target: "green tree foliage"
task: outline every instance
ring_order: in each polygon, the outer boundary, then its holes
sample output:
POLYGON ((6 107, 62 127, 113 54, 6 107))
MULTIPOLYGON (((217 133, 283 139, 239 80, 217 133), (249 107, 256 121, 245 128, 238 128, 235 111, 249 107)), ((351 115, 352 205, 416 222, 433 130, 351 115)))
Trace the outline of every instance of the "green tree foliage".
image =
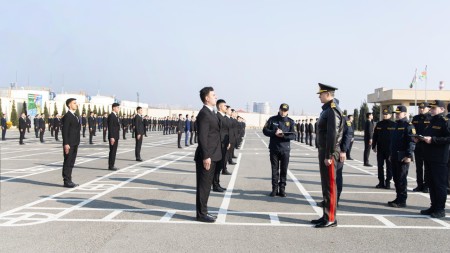
POLYGON ((10 120, 11 121, 13 126, 18 126, 18 116, 16 108, 15 100, 13 100, 12 105, 11 115, 10 120))
POLYGON ((46 123, 48 123, 49 113, 46 102, 45 101, 44 108, 44 118, 46 123))

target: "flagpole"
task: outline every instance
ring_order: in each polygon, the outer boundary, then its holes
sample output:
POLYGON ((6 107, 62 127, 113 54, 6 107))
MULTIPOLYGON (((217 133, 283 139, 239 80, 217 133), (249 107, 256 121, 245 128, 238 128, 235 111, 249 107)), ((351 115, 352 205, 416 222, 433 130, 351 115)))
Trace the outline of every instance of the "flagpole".
MULTIPOLYGON (((417 83, 414 83, 415 87, 415 112, 416 116, 418 114, 417 109, 417 83)), ((416 80, 417 76, 417 69, 416 67, 414 80, 416 80)))
POLYGON ((427 81, 428 77, 427 79, 428 75, 427 70, 427 66, 426 64, 425 71, 425 102, 427 102, 427 81))

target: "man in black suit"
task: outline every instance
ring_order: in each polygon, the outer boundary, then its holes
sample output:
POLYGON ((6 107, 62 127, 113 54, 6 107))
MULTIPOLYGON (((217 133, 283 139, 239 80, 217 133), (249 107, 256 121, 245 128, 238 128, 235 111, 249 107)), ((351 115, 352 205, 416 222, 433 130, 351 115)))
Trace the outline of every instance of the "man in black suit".
POLYGON ((40 142, 43 143, 44 143, 45 124, 45 119, 44 121, 45 115, 43 114, 42 113, 39 119, 39 124, 40 142))
POLYGON ((31 123, 30 117, 28 114, 26 117, 27 131, 29 133, 30 133, 31 123))
POLYGON ((6 134, 7 127, 5 115, 2 113, 0 113, 1 115, 1 120, 2 136, 2 140, 6 140, 5 136, 6 134))
POLYGON ((218 110, 217 115, 218 120, 219 118, 220 132, 221 147, 222 155, 222 159, 218 163, 214 174, 213 183, 213 192, 223 192, 227 190, 224 188, 220 185, 220 175, 222 171, 225 172, 226 170, 227 159, 226 154, 227 156, 227 151, 230 147, 229 132, 229 120, 226 116, 227 106, 225 100, 219 99, 216 105, 218 110))
POLYGON ((53 115, 49 115, 51 116, 48 119, 48 129, 51 133, 51 137, 55 136, 54 135, 54 127, 53 123, 54 119, 53 115))
POLYGON ((66 105, 69 110, 64 116, 62 120, 62 132, 64 155, 64 161, 63 166, 62 175, 64 182, 64 187, 71 188, 78 186, 78 184, 75 184, 72 180, 72 172, 75 162, 80 141, 80 129, 81 127, 79 118, 75 114, 76 109, 77 111, 78 106, 75 98, 70 98, 66 100, 66 105))
POLYGON ((373 136, 374 126, 373 117, 372 113, 367 113, 366 115, 366 119, 364 131, 364 145, 365 143, 364 150, 364 166, 368 167, 372 167, 373 166, 369 163, 369 159, 372 142, 373 136))
POLYGON ((313 136, 314 130, 313 119, 310 119, 310 123, 308 124, 309 130, 309 145, 312 146, 313 146, 312 143, 313 136))
POLYGON ((190 145, 193 145, 194 134, 195 128, 194 130, 195 126, 195 119, 193 115, 191 116, 190 125, 190 145))
POLYGON ((85 138, 85 134, 87 121, 86 114, 84 113, 83 112, 81 120, 82 128, 83 138, 85 138))
POLYGON ((181 145, 181 140, 182 134, 184 131, 185 127, 185 123, 182 118, 182 114, 179 114, 179 116, 177 124, 176 129, 178 136, 178 148, 182 148, 181 145))
POLYGON ((112 111, 108 117, 108 128, 109 150, 109 154, 108 169, 111 170, 115 171, 118 169, 114 166, 115 162, 116 154, 120 135, 119 132, 120 128, 120 124, 118 114, 120 108, 118 103, 113 103, 112 106, 112 111))
POLYGON ((93 144, 93 139, 92 141, 94 134, 95 136, 96 127, 95 123, 94 112, 90 112, 90 117, 88 119, 89 135, 89 144, 93 144))
POLYGON ((108 117, 107 113, 104 113, 102 120, 102 124, 103 136, 103 142, 107 142, 106 138, 107 136, 107 115, 108 117))
POLYGON ((137 112, 133 120, 135 141, 135 153, 136 161, 140 162, 144 160, 142 160, 140 155, 143 137, 144 133, 145 133, 143 121, 142 116, 142 107, 138 106, 136 110, 137 112))
POLYGON ((204 105, 197 116, 198 128, 198 146, 195 153, 196 171, 196 177, 197 181, 196 188, 196 217, 197 221, 206 222, 215 222, 216 218, 208 213, 207 205, 214 174, 217 164, 222 158, 222 154, 220 136, 220 130, 219 121, 213 110, 217 99, 213 87, 206 87, 200 90, 200 97, 204 105))
POLYGON ((56 115, 53 120, 53 124, 55 140, 58 141, 59 141, 59 133, 61 126, 61 119, 60 115, 56 115))
POLYGON ((21 145, 25 144, 23 142, 24 136, 25 138, 26 124, 26 118, 25 113, 22 113, 20 118, 19 119, 19 130, 20 134, 19 143, 21 145))

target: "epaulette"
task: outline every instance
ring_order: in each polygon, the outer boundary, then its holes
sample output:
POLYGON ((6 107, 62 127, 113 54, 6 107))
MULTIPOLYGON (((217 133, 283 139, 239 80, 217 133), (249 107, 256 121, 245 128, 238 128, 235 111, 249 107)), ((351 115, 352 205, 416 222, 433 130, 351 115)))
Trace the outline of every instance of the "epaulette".
POLYGON ((336 108, 336 105, 333 101, 330 106, 332 108, 336 108))

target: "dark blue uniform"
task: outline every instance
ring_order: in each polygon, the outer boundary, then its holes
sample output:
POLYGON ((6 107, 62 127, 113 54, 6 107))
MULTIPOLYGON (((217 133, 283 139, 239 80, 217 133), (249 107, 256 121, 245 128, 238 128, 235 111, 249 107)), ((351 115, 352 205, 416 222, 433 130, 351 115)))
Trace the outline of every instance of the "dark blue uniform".
POLYGON ((379 183, 376 187, 390 189, 390 182, 392 179, 392 165, 389 157, 391 154, 390 145, 391 147, 391 134, 395 128, 395 123, 389 119, 381 121, 377 123, 375 127, 373 136, 372 149, 376 150, 377 156, 378 175, 379 183), (384 163, 386 163, 386 179, 384 172, 384 163))
POLYGON ((409 167, 410 163, 401 162, 405 158, 413 158, 413 155, 415 144, 412 139, 411 135, 416 133, 413 125, 408 122, 406 118, 404 118, 396 121, 394 129, 392 133, 391 142, 391 152, 390 157, 392 165, 393 177, 395 185, 397 195, 395 200, 389 205, 397 206, 406 204, 407 194, 407 179, 409 167))
POLYGON ((450 136, 450 122, 448 118, 443 116, 443 113, 432 117, 428 126, 423 130, 423 135, 432 137, 430 144, 424 143, 424 157, 425 167, 429 169, 429 185, 431 204, 430 211, 437 212, 444 212, 447 196, 448 170, 447 166, 449 158, 450 136))
POLYGON ((275 135, 278 128, 284 132, 295 132, 294 125, 295 127, 295 122, 291 118, 287 117, 281 117, 278 113, 278 115, 271 117, 266 123, 263 129, 263 133, 270 138, 270 142, 269 146, 270 152, 270 158, 272 170, 272 184, 273 190, 280 188, 280 191, 285 189, 286 183, 286 178, 288 166, 290 155, 290 141, 295 139, 295 134, 284 135, 283 137, 279 137, 275 135))
MULTIPOLYGON (((424 168, 424 150, 425 146, 426 146, 424 142, 418 142, 415 148, 414 153, 416 168, 416 174, 417 188, 415 188, 415 191, 423 191, 428 189, 429 175, 429 171, 426 166, 424 168)), ((431 117, 432 116, 428 113, 424 114, 420 114, 413 117, 412 122, 416 130, 416 134, 423 135, 425 128, 429 125, 431 117)))
POLYGON ((7 129, 6 120, 3 116, 1 119, 2 135, 2 140, 5 140, 6 131, 7 129))

